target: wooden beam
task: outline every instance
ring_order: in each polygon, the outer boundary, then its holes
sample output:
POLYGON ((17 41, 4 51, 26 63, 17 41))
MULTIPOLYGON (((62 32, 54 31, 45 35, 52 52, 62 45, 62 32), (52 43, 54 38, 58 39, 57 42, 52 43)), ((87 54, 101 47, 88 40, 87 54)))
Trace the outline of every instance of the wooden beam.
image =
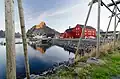
POLYGON ((101 7, 101 0, 98 0, 98 16, 97 20, 98 18, 97 23, 97 31, 98 29, 97 36, 97 44, 96 47, 97 45, 96 57, 97 59, 100 55, 100 19, 101 7))
POLYGON ((85 28, 87 24, 91 11, 94 1, 95 0, 92 0, 91 4, 90 2, 90 7, 88 12, 87 17, 85 21, 84 27, 82 29, 81 37, 79 39, 78 46, 77 44, 77 49, 75 53, 75 60, 77 57, 79 48, 82 41, 82 39, 84 36, 85 28))
POLYGON ((18 2, 19 15, 21 28, 22 37, 23 45, 24 50, 23 48, 24 51, 25 63, 26 75, 27 79, 30 79, 30 72, 29 65, 28 54, 27 47, 27 43, 26 38, 27 40, 26 36, 25 27, 24 14, 22 4, 22 0, 17 0, 18 2))
POLYGON ((115 47, 116 43, 115 45, 116 41, 116 28, 117 26, 116 21, 117 17, 116 19, 117 15, 116 16, 117 11, 117 7, 115 5, 115 17, 114 28, 114 32, 113 33, 114 37, 114 41, 113 39, 114 47, 113 45, 115 51, 115 47))

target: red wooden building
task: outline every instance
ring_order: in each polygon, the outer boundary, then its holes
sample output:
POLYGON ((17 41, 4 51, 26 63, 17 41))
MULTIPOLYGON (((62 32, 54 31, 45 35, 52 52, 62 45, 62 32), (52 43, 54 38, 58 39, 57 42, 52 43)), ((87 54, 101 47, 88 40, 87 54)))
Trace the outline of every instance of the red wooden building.
MULTIPOLYGON (((80 38, 82 31, 82 29, 84 25, 77 24, 74 28, 70 28, 64 31, 66 32, 62 33, 61 33, 60 37, 65 38, 80 38)), ((85 31, 84 37, 87 38, 95 38, 96 36, 96 29, 90 26, 86 26, 85 31)))

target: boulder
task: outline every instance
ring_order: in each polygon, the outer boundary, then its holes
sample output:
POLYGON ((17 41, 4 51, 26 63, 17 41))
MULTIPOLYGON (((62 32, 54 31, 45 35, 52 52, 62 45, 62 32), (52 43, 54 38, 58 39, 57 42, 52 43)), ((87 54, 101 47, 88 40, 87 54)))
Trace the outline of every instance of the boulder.
POLYGON ((95 58, 96 57, 92 57, 88 59, 87 62, 88 64, 92 64, 101 65, 105 64, 105 62, 103 60, 95 58))

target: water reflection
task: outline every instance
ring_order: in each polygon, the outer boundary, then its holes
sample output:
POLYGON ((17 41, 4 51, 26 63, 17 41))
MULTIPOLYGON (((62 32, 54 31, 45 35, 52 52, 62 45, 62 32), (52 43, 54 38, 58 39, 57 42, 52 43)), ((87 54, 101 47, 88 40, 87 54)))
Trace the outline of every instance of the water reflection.
MULTIPOLYGON (((59 62, 66 61, 70 58, 73 58, 74 56, 75 55, 71 53, 69 56, 69 52, 65 51, 63 48, 56 46, 42 46, 37 48, 36 50, 30 46, 28 46, 28 55, 30 67, 31 74, 39 74, 53 66, 53 64, 57 62, 57 63, 59 62)), ((16 64, 17 76, 18 78, 25 77, 25 70, 24 59, 24 55, 23 48, 22 44, 17 44, 16 47, 16 64)), ((6 69, 6 51, 5 46, 0 46, 0 79, 5 79, 6 74, 5 71, 6 73, 5 67, 6 69)))
POLYGON ((36 47, 36 51, 37 49, 40 53, 45 54, 46 50, 52 46, 49 45, 45 45, 47 46, 42 46, 36 47))

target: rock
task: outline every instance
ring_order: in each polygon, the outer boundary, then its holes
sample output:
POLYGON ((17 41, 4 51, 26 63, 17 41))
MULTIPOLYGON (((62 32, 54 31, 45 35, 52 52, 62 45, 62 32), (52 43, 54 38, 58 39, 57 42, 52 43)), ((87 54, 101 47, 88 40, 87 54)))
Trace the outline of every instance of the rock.
MULTIPOLYGON (((39 79, 40 76, 38 75, 31 74, 30 77, 30 79, 39 79)), ((23 78, 26 79, 28 78, 23 78)))
POLYGON ((100 59, 96 59, 95 57, 92 57, 88 59, 87 62, 89 64, 91 64, 102 65, 106 63, 104 61, 100 59))
POLYGON ((49 72, 46 71, 41 74, 41 75, 45 75, 49 72))
POLYGON ((60 65, 58 63, 54 63, 53 66, 54 67, 58 67, 60 65))
POLYGON ((74 64, 74 58, 69 58, 68 62, 70 66, 71 65, 74 64))

